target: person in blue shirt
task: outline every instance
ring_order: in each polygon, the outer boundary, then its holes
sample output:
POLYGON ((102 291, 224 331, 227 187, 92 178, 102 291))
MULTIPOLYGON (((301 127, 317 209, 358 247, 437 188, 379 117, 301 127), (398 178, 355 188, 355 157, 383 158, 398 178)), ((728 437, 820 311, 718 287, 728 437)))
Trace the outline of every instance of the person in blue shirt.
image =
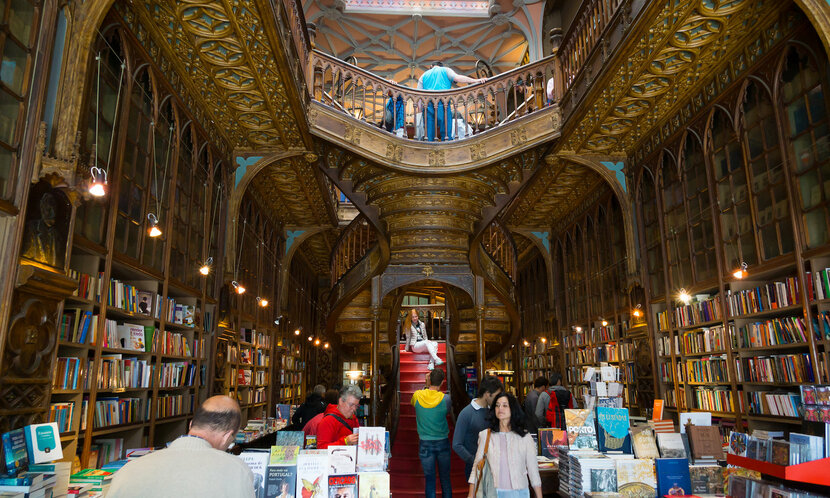
MULTIPOLYGON (((471 84, 485 82, 486 78, 477 79, 457 74, 451 69, 443 67, 443 62, 437 61, 418 79, 418 89, 437 91, 445 91, 451 89, 453 83, 471 84)), ((452 139, 452 127, 447 125, 450 121, 453 112, 446 112, 444 102, 439 100, 437 104, 438 117, 436 126, 436 104, 431 101, 426 104, 426 136, 429 141, 435 141, 436 128, 441 139, 452 139)))

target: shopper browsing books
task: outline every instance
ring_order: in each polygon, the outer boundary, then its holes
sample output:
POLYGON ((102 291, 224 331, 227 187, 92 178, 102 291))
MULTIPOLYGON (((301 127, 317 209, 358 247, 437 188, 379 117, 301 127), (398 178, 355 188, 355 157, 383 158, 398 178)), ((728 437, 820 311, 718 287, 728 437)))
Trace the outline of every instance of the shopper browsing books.
POLYGON ((411 403, 415 408, 417 430, 419 438, 419 454, 425 477, 425 497, 434 498, 436 494, 435 483, 436 464, 439 470, 442 492, 442 496, 448 497, 452 496, 452 491, 450 477, 450 464, 451 454, 447 418, 451 405, 450 397, 441 392, 440 388, 444 381, 445 375, 441 369, 434 369, 428 375, 426 388, 413 393, 411 403))
POLYGON ((481 431, 489 427, 490 423, 488 419, 489 413, 488 409, 497 395, 503 390, 503 385, 497 377, 491 376, 486 376, 481 381, 478 391, 478 397, 472 400, 470 404, 463 409, 458 417, 452 443, 453 449, 465 463, 465 476, 469 478, 472 468, 477 447, 478 435, 481 431))
POLYGON ((323 411, 312 418, 303 426, 303 431, 306 436, 314 436, 316 437, 319 424, 325 414, 325 408, 331 405, 337 405, 339 397, 339 392, 334 389, 330 389, 325 392, 323 401, 325 407, 323 411))
POLYGON ((477 486, 485 486, 488 474, 492 476, 492 483, 495 488, 495 495, 491 492, 485 495, 500 498, 529 498, 528 479, 536 498, 542 498, 541 482, 536 455, 536 444, 525 428, 523 414, 519 403, 513 395, 508 393, 501 393, 495 397, 490 413, 490 427, 479 433, 477 450, 474 465, 474 470, 468 481, 470 485, 468 498, 473 498, 476 494, 477 486))
POLYGON ((548 380, 543 376, 539 376, 534 382, 534 387, 528 393, 525 399, 523 408, 526 416, 526 420, 527 430, 533 434, 537 433, 539 426, 535 414, 537 404, 539 400, 540 394, 546 392, 549 384, 548 380))
POLYGON ((235 400, 219 394, 208 399, 196 410, 188 433, 169 444, 168 448, 153 452, 129 462, 115 474, 108 495, 120 498, 167 497, 188 497, 199 498, 207 496, 254 498, 254 481, 252 472, 245 462, 225 451, 234 440, 240 426, 241 418, 240 408, 235 400))
POLYGON ((304 403, 297 408, 292 418, 292 423, 296 425, 296 431, 303 427, 313 418, 320 413, 324 413, 327 406, 323 399, 326 390, 324 385, 318 383, 314 388, 311 394, 309 394, 304 403))
POLYGON ((361 390, 356 385, 346 385, 340 391, 337 405, 328 405, 324 415, 317 428, 317 449, 326 449, 331 445, 353 445, 358 443, 358 436, 354 431, 359 425, 355 412, 362 396, 361 390))
POLYGON ((535 413, 539 427, 550 427, 554 428, 565 429, 565 425, 564 410, 575 406, 572 394, 561 383, 561 374, 557 373, 553 373, 550 378, 550 383, 551 389, 540 394, 535 413))

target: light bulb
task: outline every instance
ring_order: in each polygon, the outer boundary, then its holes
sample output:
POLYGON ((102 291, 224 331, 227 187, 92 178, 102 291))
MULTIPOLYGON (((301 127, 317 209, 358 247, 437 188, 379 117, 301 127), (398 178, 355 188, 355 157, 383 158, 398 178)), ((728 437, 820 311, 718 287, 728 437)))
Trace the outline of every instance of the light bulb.
POLYGON ((295 329, 294 334, 298 336, 300 335, 301 331, 299 328, 297 329, 295 329))
POLYGON ((642 316, 642 312, 641 307, 639 304, 632 310, 632 316, 633 316, 638 318, 642 316))
POLYGON ((692 298, 690 294, 684 289, 680 289, 678 296, 678 299, 685 305, 689 305, 691 302, 692 298))
POLYGON ((547 340, 544 336, 543 338, 542 336, 541 341, 543 344, 547 342, 547 340))
POLYGON ((575 330, 577 333, 581 333, 582 332, 582 328, 581 326, 577 326, 576 325, 575 330))
POLYGON ((237 293, 237 294, 241 295, 245 293, 246 292, 246 288, 245 287, 234 280, 233 282, 232 280, 232 285, 235 289, 237 293))
POLYGON ((89 191, 90 194, 95 197, 103 197, 106 193, 105 189, 103 184, 99 182, 96 182, 91 184, 89 191))
POLYGON ((321 342, 320 339, 316 339, 314 342, 314 344, 315 346, 319 346, 321 342))
POLYGON ((155 214, 149 213, 147 216, 149 224, 148 233, 149 236, 154 238, 162 235, 162 232, 158 226, 158 219, 155 214))
POLYGON ((91 177, 91 181, 89 189, 90 194, 95 197, 101 197, 106 195, 107 176, 105 171, 102 168, 95 167, 90 168, 91 177))
POLYGON ((607 320, 603 319, 601 322, 602 327, 603 326, 607 326, 608 324, 607 320))
POLYGON ((268 306, 269 302, 267 299, 257 296, 256 301, 257 299, 258 304, 263 308, 268 306))
POLYGON ((524 346, 529 346, 529 344, 527 340, 524 340, 523 343, 524 346))
POLYGON ((307 339, 310 343, 313 339, 313 336, 309 335, 307 338, 307 339))
POLYGON ((213 263, 213 258, 209 257, 199 269, 199 273, 204 276, 205 276, 209 275, 212 263, 213 263))
POLYGON ((744 262, 742 262, 739 268, 735 270, 732 274, 734 278, 738 279, 742 279, 747 277, 748 275, 747 268, 747 264, 744 262))
POLYGON ((325 349, 328 349, 330 346, 328 342, 326 342, 323 344, 323 348, 325 349))

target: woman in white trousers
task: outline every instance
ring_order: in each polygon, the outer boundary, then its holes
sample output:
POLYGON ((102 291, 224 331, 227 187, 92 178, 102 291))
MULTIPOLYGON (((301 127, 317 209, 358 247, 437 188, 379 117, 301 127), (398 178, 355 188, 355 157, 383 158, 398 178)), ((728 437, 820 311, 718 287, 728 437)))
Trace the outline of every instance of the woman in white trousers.
POLYGON ((427 369, 433 370, 435 365, 440 365, 444 363, 437 355, 437 342, 428 340, 424 323, 419 321, 417 310, 413 308, 411 311, 411 321, 409 329, 406 333, 405 351, 411 351, 417 353, 429 352, 431 359, 427 369))

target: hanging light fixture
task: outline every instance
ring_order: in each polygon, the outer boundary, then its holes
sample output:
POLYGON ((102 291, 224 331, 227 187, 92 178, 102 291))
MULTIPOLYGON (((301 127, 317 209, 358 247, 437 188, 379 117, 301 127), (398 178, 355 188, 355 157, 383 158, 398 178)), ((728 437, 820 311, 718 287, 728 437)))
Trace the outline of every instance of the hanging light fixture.
POLYGON ((686 288, 681 288, 678 294, 678 298, 684 305, 688 305, 691 303, 692 299, 691 295, 684 289, 686 288))
POLYGON ((578 333, 581 333, 582 331, 582 327, 580 326, 575 326, 574 330, 578 333))
POLYGON ((106 171, 93 165, 90 169, 91 178, 90 180, 89 193, 95 197, 102 197, 106 194, 107 176, 106 171))
POLYGON ((158 219, 154 213, 148 213, 147 217, 149 222, 148 235, 154 238, 158 237, 162 235, 162 231, 158 226, 158 219))
POLYGON ((212 263, 213 265, 213 259, 212 257, 208 257, 207 259, 199 269, 199 273, 204 276, 205 276, 209 275, 211 268, 212 263))
POLYGON ((608 321, 603 318, 601 318, 601 324, 603 327, 608 326, 608 321))
POLYGON ((315 339, 314 344, 316 346, 320 346, 321 342, 319 338, 317 339, 315 339))
POLYGON ((327 342, 326 341, 323 345, 323 346, 324 349, 328 349, 330 346, 331 345, 327 342))
POLYGON ((245 287, 234 280, 233 282, 232 280, 232 285, 235 289, 237 293, 237 294, 241 295, 245 293, 246 292, 246 288, 245 287))
POLYGON ((259 296, 258 297, 257 295, 256 300, 259 305, 259 306, 264 308, 268 306, 269 305, 269 301, 266 299, 259 296))
POLYGON ((523 340, 523 344, 525 347, 529 346, 529 344, 527 340, 523 340))
POLYGON ((636 318, 638 318, 642 317, 643 313, 640 304, 637 304, 632 311, 632 316, 636 318))
POLYGON ((307 340, 310 342, 314 340, 312 339, 314 339, 312 335, 309 335, 307 338, 307 340))
POLYGON ((297 337, 298 336, 301 334, 301 327, 296 329, 295 329, 294 333, 297 337))
POLYGON ((748 276, 747 267, 748 266, 746 262, 741 262, 740 267, 733 272, 732 274, 734 278, 739 279, 743 279, 747 277, 748 276))
POLYGON ((541 337, 540 341, 544 344, 547 342, 547 338, 545 337, 541 337))

